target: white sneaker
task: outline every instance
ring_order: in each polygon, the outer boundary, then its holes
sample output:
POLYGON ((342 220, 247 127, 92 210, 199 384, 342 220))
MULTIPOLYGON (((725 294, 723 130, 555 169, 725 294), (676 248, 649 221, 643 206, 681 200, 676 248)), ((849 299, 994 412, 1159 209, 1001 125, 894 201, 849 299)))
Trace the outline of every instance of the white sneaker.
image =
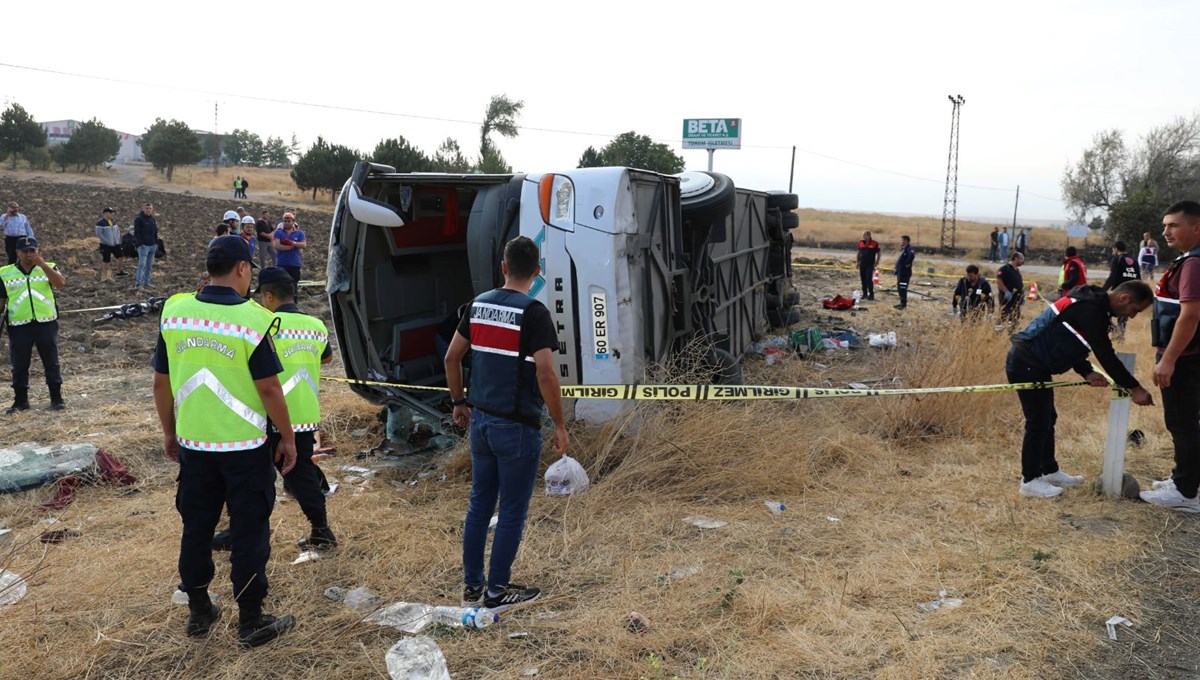
POLYGON ((1157 490, 1165 488, 1176 489, 1173 477, 1169 476, 1162 480, 1156 480, 1152 482, 1152 489, 1157 490))
POLYGON ((1079 485, 1084 482, 1084 476, 1078 475, 1071 475, 1060 470, 1053 473, 1044 475, 1037 479, 1055 485, 1063 487, 1071 487, 1079 485))
POLYGON ((1041 477, 1028 482, 1021 482, 1019 489, 1019 495, 1032 498, 1050 498, 1059 495, 1063 492, 1062 488, 1045 481, 1045 477, 1041 477))
POLYGON ((1185 498, 1173 485, 1169 487, 1163 487, 1158 489, 1140 492, 1139 496, 1145 502, 1187 513, 1200 514, 1200 498, 1185 498))

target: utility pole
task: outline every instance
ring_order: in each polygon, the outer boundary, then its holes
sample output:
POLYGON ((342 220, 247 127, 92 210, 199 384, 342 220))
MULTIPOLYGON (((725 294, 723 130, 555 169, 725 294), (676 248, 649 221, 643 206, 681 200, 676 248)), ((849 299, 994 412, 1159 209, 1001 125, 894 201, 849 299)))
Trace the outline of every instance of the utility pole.
POLYGON ((956 220, 959 138, 959 130, 960 110, 966 99, 961 95, 947 96, 952 104, 952 112, 946 183, 943 212, 940 247, 944 250, 955 247, 956 235, 956 220))
POLYGON ((792 150, 791 163, 791 168, 789 178, 788 193, 793 193, 793 186, 794 174, 795 162, 796 148, 793 144, 792 150))
POLYGON ((212 134, 213 160, 212 163, 214 176, 218 176, 218 169, 220 157, 220 137, 218 133, 219 115, 219 101, 214 101, 214 124, 212 134))
POLYGON ((1014 212, 1012 228, 1013 228, 1013 238, 1015 239, 1017 224, 1017 214, 1019 203, 1019 196, 1020 188, 1017 184, 1016 192, 1016 196, 1014 204, 1014 212))

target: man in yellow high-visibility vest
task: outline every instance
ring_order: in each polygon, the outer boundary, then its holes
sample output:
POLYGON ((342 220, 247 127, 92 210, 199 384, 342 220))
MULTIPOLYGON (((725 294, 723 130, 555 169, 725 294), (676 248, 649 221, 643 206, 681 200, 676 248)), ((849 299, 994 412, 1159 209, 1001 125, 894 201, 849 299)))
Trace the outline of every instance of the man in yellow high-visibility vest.
POLYGON ((295 625, 293 617, 263 615, 262 604, 267 594, 266 564, 270 554, 269 521, 275 498, 275 459, 282 462, 282 474, 287 475, 295 464, 295 441, 284 393, 277 375, 283 370, 270 337, 276 319, 270 312, 247 298, 254 266, 248 248, 240 235, 214 238, 208 249, 206 267, 210 280, 198 293, 173 295, 163 307, 158 341, 153 361, 155 402, 163 432, 165 454, 180 464, 176 502, 183 524, 179 563, 180 590, 188 595, 190 614, 185 630, 189 636, 205 636, 220 617, 221 609, 212 603, 207 590, 214 573, 211 542, 223 505, 228 508, 232 544, 231 577, 239 610, 238 637, 242 647, 255 647, 275 639, 295 625), (280 429, 280 441, 273 456, 266 439, 270 422, 280 429))
MULTIPOLYGON (((264 307, 275 314, 280 323, 272 336, 284 370, 280 375, 295 435, 297 455, 294 471, 284 477, 284 487, 295 498, 311 525, 310 535, 298 542, 302 549, 333 549, 338 544, 328 522, 324 492, 330 488, 322 472, 312 459, 321 418, 319 398, 320 366, 332 362, 333 356, 328 341, 328 331, 322 321, 301 312, 296 302, 296 282, 287 271, 279 267, 268 267, 259 271, 257 292, 264 307)), ((273 432, 268 440, 276 446, 281 433, 273 432)))
POLYGON ((42 257, 36 239, 31 236, 23 236, 16 239, 17 262, 0 268, 1 296, 5 297, 10 353, 12 365, 12 384, 15 394, 14 403, 6 412, 10 415, 30 408, 28 397, 28 381, 33 349, 35 345, 41 358, 53 410, 61 410, 66 407, 61 392, 62 381, 57 348, 58 322, 54 289, 65 285, 65 278, 57 269, 53 262, 46 262, 42 257))

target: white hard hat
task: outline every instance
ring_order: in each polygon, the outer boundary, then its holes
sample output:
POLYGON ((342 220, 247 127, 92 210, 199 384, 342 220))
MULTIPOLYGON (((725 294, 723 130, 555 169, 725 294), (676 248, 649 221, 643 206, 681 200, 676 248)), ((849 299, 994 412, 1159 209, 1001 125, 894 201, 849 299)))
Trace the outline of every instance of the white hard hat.
POLYGON ((256 224, 256 220, 251 216, 247 215, 247 216, 241 218, 241 224, 256 224))
POLYGON ((229 210, 224 213, 223 221, 234 220, 239 220, 240 218, 237 212, 232 210, 229 210))

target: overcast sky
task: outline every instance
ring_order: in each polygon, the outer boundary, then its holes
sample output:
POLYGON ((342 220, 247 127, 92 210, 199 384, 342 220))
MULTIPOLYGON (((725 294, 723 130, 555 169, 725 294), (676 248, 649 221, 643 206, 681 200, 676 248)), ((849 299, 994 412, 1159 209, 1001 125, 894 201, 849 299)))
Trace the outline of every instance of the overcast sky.
POLYGON ((478 124, 490 96, 501 92, 525 102, 521 136, 498 144, 515 170, 543 171, 574 167, 582 151, 628 129, 652 136, 681 152, 690 169, 705 169, 704 150, 680 151, 682 120, 689 117, 742 117, 743 149, 717 152, 714 167, 749 189, 787 188, 791 146, 797 145, 794 187, 802 206, 941 215, 951 110, 947 95, 962 93, 959 216, 1011 216, 1014 188, 1020 184, 1022 218, 1062 218, 1058 178, 1099 130, 1119 127, 1132 140, 1154 126, 1200 109, 1196 28, 1200 23, 1200 3, 1177 0, 1011 0, 1005 3, 860 1, 856 2, 602 2, 304 3, 263 1, 197 4, 111 1, 57 10, 55 4, 5 3, 2 63, 128 81, 108 82, 0 66, 0 97, 23 104, 39 120, 98 118, 119 131, 140 133, 157 117, 181 119, 197 129, 212 129, 214 103, 220 101, 218 131, 242 128, 288 139, 294 132, 306 147, 316 136, 369 151, 379 139, 401 134, 430 154, 445 137, 456 137, 469 155, 478 150, 478 124), (386 112, 359 113, 245 99, 242 95, 386 112))

